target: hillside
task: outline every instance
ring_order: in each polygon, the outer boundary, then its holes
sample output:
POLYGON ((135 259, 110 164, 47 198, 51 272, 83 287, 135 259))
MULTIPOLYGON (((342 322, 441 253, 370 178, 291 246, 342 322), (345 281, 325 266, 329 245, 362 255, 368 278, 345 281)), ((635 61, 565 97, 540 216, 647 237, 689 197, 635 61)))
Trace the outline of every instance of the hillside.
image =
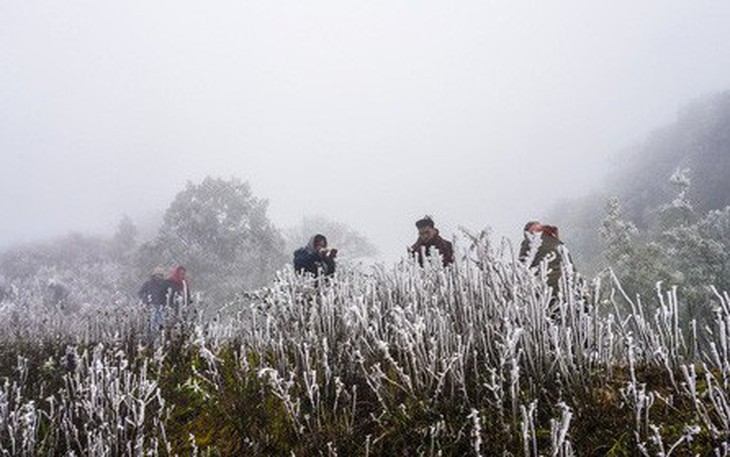
POLYGON ((610 197, 618 197, 621 203, 623 215, 640 229, 648 227, 656 216, 657 208, 675 198, 668 178, 678 168, 689 169, 691 184, 687 196, 696 213, 703 214, 712 209, 721 209, 730 204, 730 182, 727 178, 730 174, 730 91, 708 96, 694 102, 679 110, 676 121, 672 124, 659 129, 649 135, 646 140, 618 154, 601 191, 580 199, 562 201, 553 208, 550 219, 560 226, 564 237, 570 244, 572 252, 579 263, 592 272, 603 266, 601 262, 601 248, 598 231, 605 213, 605 206, 610 197))

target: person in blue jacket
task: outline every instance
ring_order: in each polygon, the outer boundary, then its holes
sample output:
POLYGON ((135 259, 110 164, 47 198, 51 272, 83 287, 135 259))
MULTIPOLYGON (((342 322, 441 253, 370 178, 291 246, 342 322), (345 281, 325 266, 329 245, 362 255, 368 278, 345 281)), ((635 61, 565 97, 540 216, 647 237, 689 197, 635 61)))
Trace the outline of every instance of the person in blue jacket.
POLYGON ((168 284, 164 277, 164 270, 161 266, 157 266, 153 270, 149 279, 143 285, 138 293, 139 300, 148 310, 149 315, 147 340, 148 344, 153 344, 161 334, 166 322, 166 318, 168 313, 167 306, 169 302, 168 284))
POLYGON ((159 265, 153 269, 150 277, 142 286, 138 293, 138 297, 141 303, 145 305, 164 305, 167 301, 166 297, 167 293, 167 284, 164 278, 164 270, 159 265))
POLYGON ((335 259, 337 255, 337 249, 327 249, 327 240, 324 235, 318 234, 309 239, 307 246, 300 248, 294 252, 294 268, 297 273, 309 273, 315 276, 330 276, 334 274, 336 268, 335 259))

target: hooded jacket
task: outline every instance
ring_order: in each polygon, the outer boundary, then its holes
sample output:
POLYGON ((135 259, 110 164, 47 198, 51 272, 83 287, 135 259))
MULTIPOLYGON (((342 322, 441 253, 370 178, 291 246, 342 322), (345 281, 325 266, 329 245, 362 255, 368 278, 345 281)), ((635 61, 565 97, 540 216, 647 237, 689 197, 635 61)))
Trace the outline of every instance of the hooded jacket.
POLYGON ((138 293, 138 297, 144 304, 153 305, 160 305, 166 303, 167 289, 167 281, 160 276, 154 275, 143 284, 138 293))
POLYGON ((316 251, 314 247, 314 235, 309 241, 307 246, 297 249, 294 253, 294 258, 293 262, 295 271, 299 273, 310 273, 315 276, 323 275, 328 276, 334 274, 336 267, 334 259, 326 255, 316 251))

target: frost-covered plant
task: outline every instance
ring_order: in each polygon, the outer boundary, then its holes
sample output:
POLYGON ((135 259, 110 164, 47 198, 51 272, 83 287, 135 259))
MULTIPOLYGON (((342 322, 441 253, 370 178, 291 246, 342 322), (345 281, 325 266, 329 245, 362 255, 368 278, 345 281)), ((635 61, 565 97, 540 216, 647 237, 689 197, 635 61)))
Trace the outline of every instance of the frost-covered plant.
MULTIPOLYGON (((32 312, 11 303, 0 310, 11 321, 3 322, 3 344, 18 346, 57 341, 43 332, 60 335, 69 352, 56 362, 61 382, 51 391, 24 393, 21 402, 0 397, 2 409, 50 426, 29 427, 25 442, 17 426, 0 430, 4 450, 14 442, 37 448, 52 444, 81 453, 212 453, 368 455, 389 452, 430 455, 494 454, 570 456, 588 452, 594 429, 637 452, 675 454, 685 449, 720 453, 730 434, 728 387, 730 377, 730 306, 726 295, 717 293, 714 304, 715 319, 712 327, 683 326, 679 319, 682 307, 681 290, 656 286, 657 308, 645 309, 640 298, 629 296, 618 281, 585 283, 566 262, 557 295, 546 285, 546 266, 531 270, 513 259, 509 245, 493 245, 486 233, 468 236, 472 244, 451 268, 429 260, 422 268, 410 258, 389 267, 340 270, 334 278, 314 280, 284 268, 267 288, 246 294, 210 319, 193 323, 155 347, 137 350, 136 337, 145 320, 132 303, 109 315, 100 304, 68 317, 33 301, 32 312), (662 411, 673 408, 682 413, 667 417, 662 411)), ((4 393, 21 383, 8 375, 4 393)))
MULTIPOLYGON (((79 354, 75 348, 70 348, 62 365, 58 365, 54 369, 65 371, 60 377, 62 387, 56 392, 44 392, 44 386, 34 386, 29 378, 28 359, 19 359, 14 379, 6 378, 0 388, 0 452, 4 455, 82 455, 100 456, 105 455, 154 456, 163 454, 170 448, 164 431, 169 410, 146 359, 134 368, 118 348, 105 348, 100 345, 79 354), (32 398, 31 388, 43 398, 32 398)), ((53 370, 55 364, 49 360, 45 369, 53 370)))

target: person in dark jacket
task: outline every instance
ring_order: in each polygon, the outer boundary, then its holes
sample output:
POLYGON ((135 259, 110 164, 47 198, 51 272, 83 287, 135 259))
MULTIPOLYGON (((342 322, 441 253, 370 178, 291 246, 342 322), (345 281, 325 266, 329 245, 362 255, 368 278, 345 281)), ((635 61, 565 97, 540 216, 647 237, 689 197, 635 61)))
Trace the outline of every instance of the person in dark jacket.
POLYGON ((152 271, 150 278, 143 284, 138 293, 138 296, 142 304, 149 308, 148 334, 147 336, 149 344, 153 344, 155 340, 159 337, 165 325, 167 313, 169 297, 168 289, 169 287, 168 281, 164 280, 164 270, 161 266, 157 266, 152 271))
POLYGON ((58 309, 64 309, 68 306, 70 294, 71 292, 69 286, 65 283, 55 278, 52 278, 48 280, 44 297, 44 304, 47 306, 58 309))
POLYGON ((564 243, 558 237, 558 232, 557 227, 549 225, 542 225, 542 241, 532 265, 537 266, 544 260, 548 262, 547 267, 548 271, 547 278, 547 284, 552 288, 554 295, 558 289, 562 272, 564 243))
POLYGON ((166 303, 167 285, 166 281, 164 279, 164 270, 159 266, 154 268, 149 279, 144 283, 138 292, 138 296, 141 302, 146 305, 162 305, 166 303))
POLYGON ((419 265, 423 266, 424 260, 424 256, 430 256, 436 249, 437 255, 441 256, 444 268, 454 262, 453 248, 452 243, 441 237, 431 217, 426 216, 415 223, 418 232, 418 239, 409 249, 410 255, 417 255, 419 265))
POLYGON ((330 276, 334 274, 336 268, 335 259, 338 253, 337 249, 328 249, 327 240, 324 235, 318 234, 309 239, 307 246, 297 249, 294 253, 294 258, 293 262, 295 271, 299 273, 310 273, 316 277, 321 275, 326 276, 330 276))
POLYGON ((544 225, 536 221, 531 221, 526 224, 524 234, 524 239, 521 244, 519 256, 520 261, 530 268, 538 268, 543 261, 547 261, 547 285, 551 287, 553 296, 557 296, 562 270, 563 256, 568 254, 563 252, 565 248, 563 243, 558 236, 558 227, 550 225, 544 225))

